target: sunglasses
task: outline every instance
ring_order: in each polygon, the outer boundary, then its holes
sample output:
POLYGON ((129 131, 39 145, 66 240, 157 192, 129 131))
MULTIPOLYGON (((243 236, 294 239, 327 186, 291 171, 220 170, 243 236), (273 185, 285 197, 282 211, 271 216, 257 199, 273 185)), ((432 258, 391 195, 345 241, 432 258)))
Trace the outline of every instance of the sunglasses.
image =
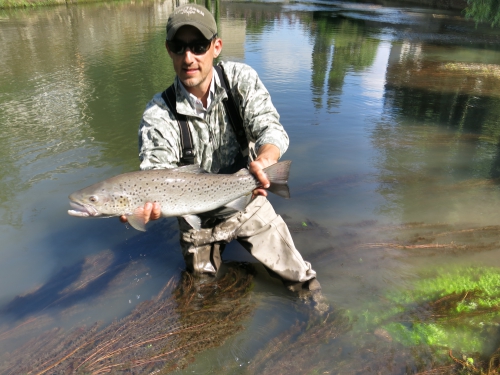
POLYGON ((167 43, 169 50, 175 54, 180 55, 184 54, 187 48, 195 55, 201 55, 206 53, 210 47, 212 41, 216 38, 217 34, 215 34, 211 39, 207 40, 197 40, 187 43, 178 40, 168 41, 167 39, 167 43))

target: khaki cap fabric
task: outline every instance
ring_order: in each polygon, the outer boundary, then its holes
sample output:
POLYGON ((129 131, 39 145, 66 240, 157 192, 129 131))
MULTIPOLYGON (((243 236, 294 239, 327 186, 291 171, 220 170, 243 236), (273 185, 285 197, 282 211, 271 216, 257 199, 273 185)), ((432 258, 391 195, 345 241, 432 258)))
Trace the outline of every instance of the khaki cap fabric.
POLYGON ((167 36, 167 40, 173 40, 176 33, 182 26, 190 25, 198 29, 207 40, 212 38, 217 32, 217 26, 214 17, 208 9, 200 5, 194 4, 185 4, 175 9, 173 13, 169 16, 166 28, 167 36))

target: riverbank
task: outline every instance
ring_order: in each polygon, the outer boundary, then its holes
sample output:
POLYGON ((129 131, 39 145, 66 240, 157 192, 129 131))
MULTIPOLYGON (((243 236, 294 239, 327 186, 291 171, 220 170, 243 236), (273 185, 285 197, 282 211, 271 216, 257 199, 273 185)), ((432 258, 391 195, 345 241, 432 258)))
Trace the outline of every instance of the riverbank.
MULTIPOLYGON (((81 3, 102 2, 107 0, 0 0, 0 9, 19 8, 26 8, 43 6, 76 4, 81 3)), ((462 10, 466 8, 467 4, 467 0, 399 0, 396 2, 400 5, 406 3, 413 5, 420 5, 442 9, 449 9, 462 10)), ((368 2, 391 6, 395 4, 395 1, 375 0, 368 2)))
POLYGON ((61 5, 65 5, 81 3, 99 2, 103 0, 80 0, 82 1, 76 0, 0 0, 0 9, 23 8, 27 8, 45 6, 61 5))

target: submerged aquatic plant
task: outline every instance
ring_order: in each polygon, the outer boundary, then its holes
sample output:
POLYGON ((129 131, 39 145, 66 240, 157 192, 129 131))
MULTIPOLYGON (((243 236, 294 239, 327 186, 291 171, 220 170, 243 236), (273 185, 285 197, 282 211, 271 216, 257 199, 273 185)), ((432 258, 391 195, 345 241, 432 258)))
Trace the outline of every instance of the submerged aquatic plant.
POLYGON ((461 267, 454 269, 439 269, 433 271, 433 278, 428 274, 416 281, 412 290, 398 293, 392 293, 388 298, 399 306, 399 312, 385 321, 392 321, 383 326, 393 338, 409 346, 424 344, 441 348, 448 348, 468 352, 483 352, 488 341, 487 336, 492 327, 496 332, 497 321, 500 316, 500 269, 489 267, 461 267))
POLYGON ((310 310, 308 315, 302 322, 297 321, 293 326, 272 340, 260 350, 245 372, 253 375, 280 374, 296 375, 309 374, 329 374, 332 368, 331 356, 328 344, 338 339, 350 330, 351 323, 343 311, 330 309, 324 315, 310 310))
POLYGON ((155 299, 141 303, 126 317, 101 329, 97 323, 89 327, 80 327, 68 332, 58 327, 28 342, 18 349, 10 353, 0 366, 0 373, 19 374, 33 373, 40 374, 78 374, 125 373, 129 374, 166 373, 187 366, 197 353, 222 344, 227 338, 243 329, 242 322, 253 310, 247 295, 251 288, 253 278, 252 273, 240 266, 230 266, 221 278, 199 279, 185 272, 182 279, 176 287, 172 281, 168 283, 155 299))

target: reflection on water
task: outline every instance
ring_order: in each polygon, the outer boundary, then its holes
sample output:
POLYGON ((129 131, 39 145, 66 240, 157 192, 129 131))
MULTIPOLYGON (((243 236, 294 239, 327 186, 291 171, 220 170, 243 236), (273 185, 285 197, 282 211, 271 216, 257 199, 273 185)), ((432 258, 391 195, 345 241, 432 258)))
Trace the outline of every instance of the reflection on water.
MULTIPOLYGON (((367 5, 366 3, 294 2, 212 2, 224 44, 222 57, 252 64, 268 88, 292 142, 285 158, 293 160, 290 200, 270 199, 291 227, 296 245, 319 273, 324 295, 332 308, 322 316, 314 315, 305 301, 285 291, 281 284, 258 265, 251 289, 243 288, 252 308, 234 318, 235 329, 209 345, 190 346, 195 338, 172 342, 169 351, 183 354, 176 359, 164 357, 154 364, 185 368, 185 373, 277 373, 277 369, 291 373, 419 373, 437 368, 451 374, 463 358, 486 362, 496 349, 498 297, 494 287, 499 265, 498 184, 500 176, 499 119, 500 45, 496 29, 464 20, 459 13, 367 5), (457 320, 464 329, 454 329, 457 320), (464 276, 461 285, 452 283, 464 276)), ((185 267, 178 246, 175 220, 163 220, 140 234, 113 220, 80 220, 66 216, 68 194, 101 179, 138 168, 136 136, 139 119, 148 99, 169 85, 175 75, 164 48, 164 29, 173 2, 113 3, 1 12, 0 17, 0 137, 2 144, 0 174, 0 234, 3 245, 0 260, 0 343, 2 363, 12 365, 24 349, 26 369, 45 355, 41 370, 65 358, 83 342, 98 340, 115 345, 111 351, 122 368, 132 367, 127 342, 110 338, 120 323, 138 321, 142 330, 159 328, 144 318, 134 318, 185 267), (93 328, 101 320, 102 332, 93 328)), ((129 344, 153 359, 159 349, 139 335, 129 344)), ((233 243, 224 254, 225 260, 254 261, 233 243)), ((91 361, 99 346, 89 346, 86 354, 94 372, 111 365, 91 361)), ((177 325, 182 323, 178 300, 171 313, 177 325)), ((60 361, 61 370, 72 362, 60 361)))
POLYGON ((379 40, 375 39, 362 23, 340 18, 332 18, 328 12, 314 14, 313 22, 317 26, 313 29, 314 37, 314 45, 312 53, 312 84, 313 100, 317 108, 321 108, 324 96, 326 96, 328 110, 338 106, 346 76, 350 72, 360 72, 372 65, 379 45, 379 40))

